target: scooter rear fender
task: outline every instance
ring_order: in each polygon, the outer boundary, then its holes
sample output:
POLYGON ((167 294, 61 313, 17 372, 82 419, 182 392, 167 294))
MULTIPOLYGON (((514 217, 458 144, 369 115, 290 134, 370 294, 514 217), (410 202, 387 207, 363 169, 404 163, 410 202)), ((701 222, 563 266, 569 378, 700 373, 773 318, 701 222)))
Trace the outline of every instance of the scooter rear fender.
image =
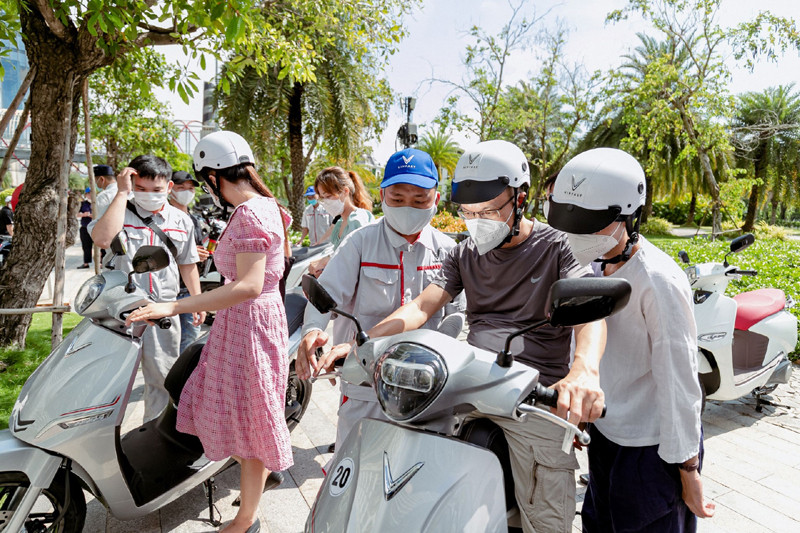
POLYGON ((1 430, 0 435, 0 472, 23 472, 30 482, 30 486, 6 527, 7 531, 19 531, 23 529, 24 521, 29 514, 42 490, 50 486, 63 460, 61 456, 51 454, 39 448, 29 445, 13 436, 9 430, 1 430))
POLYGON ((474 532, 507 532, 507 522, 502 469, 496 456, 490 451, 455 439, 415 430, 378 420, 362 419, 351 431, 332 461, 332 466, 318 494, 305 528, 306 533, 362 533, 379 531, 383 533, 405 533, 409 531, 428 533, 445 531, 474 532))

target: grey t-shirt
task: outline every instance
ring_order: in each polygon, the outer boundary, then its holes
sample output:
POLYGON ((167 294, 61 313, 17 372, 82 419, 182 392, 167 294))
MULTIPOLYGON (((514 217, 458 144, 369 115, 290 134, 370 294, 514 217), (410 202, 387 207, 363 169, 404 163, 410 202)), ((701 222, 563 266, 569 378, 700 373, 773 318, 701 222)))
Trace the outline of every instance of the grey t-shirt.
MULTIPOLYGON (((471 238, 464 240, 447 255, 440 274, 433 282, 453 297, 465 290, 469 328, 468 343, 474 346, 491 351, 501 350, 509 333, 545 318, 548 292, 553 282, 563 278, 593 276, 590 269, 579 265, 572 254, 565 234, 535 220, 534 227, 527 239, 515 247, 496 249, 480 256, 471 238)), ((512 353, 522 362, 540 371, 542 384, 549 386, 565 376, 569 369, 571 328, 555 328, 546 326, 515 338, 511 344, 512 353)))

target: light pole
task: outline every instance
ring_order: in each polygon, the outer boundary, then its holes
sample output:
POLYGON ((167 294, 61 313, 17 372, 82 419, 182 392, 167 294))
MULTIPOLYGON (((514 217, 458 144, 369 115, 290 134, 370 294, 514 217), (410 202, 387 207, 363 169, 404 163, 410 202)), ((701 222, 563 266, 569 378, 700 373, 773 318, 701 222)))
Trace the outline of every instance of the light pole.
POLYGON ((406 123, 402 124, 397 132, 397 136, 404 148, 408 148, 417 143, 417 125, 411 122, 413 110, 414 110, 416 102, 416 98, 412 97, 406 97, 401 100, 401 108, 406 114, 406 123))

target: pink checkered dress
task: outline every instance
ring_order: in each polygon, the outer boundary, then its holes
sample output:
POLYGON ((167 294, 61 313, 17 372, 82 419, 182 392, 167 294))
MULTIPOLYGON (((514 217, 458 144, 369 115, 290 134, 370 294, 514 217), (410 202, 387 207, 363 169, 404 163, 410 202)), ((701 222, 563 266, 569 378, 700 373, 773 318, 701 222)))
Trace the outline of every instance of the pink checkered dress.
POLYGON ((285 396, 288 376, 287 327, 284 307, 277 287, 283 271, 283 227, 278 207, 274 199, 258 197, 242 204, 235 210, 214 254, 216 267, 227 280, 236 280, 236 253, 266 253, 265 282, 260 296, 218 312, 196 370, 191 375, 181 395, 178 411, 177 430, 199 436, 208 459, 219 460, 234 455, 247 459, 260 459, 269 470, 277 471, 284 470, 293 464, 290 436, 284 417, 285 396))

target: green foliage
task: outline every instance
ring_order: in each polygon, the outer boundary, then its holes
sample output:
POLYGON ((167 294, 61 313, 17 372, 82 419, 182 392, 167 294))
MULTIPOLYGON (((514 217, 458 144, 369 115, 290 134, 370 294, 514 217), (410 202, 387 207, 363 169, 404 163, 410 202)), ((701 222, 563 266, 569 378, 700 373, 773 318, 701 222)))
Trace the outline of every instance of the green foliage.
MULTIPOLYGON (((778 288, 796 300, 800 297, 800 241, 762 240, 757 239, 755 243, 743 251, 728 258, 729 262, 742 269, 756 270, 759 274, 754 277, 745 276, 740 280, 730 282, 726 293, 731 296, 743 292, 763 288, 778 288)), ((710 241, 703 239, 651 239, 652 242, 671 256, 681 265, 677 251, 686 250, 693 264, 705 262, 720 262, 729 248, 729 241, 710 241)), ((800 319, 800 307, 796 306, 789 311, 800 319)), ((798 347, 790 357, 797 360, 798 347)))
POLYGON ((153 93, 154 89, 164 85, 171 72, 162 54, 150 49, 142 49, 136 54, 138 58, 137 68, 132 71, 124 71, 119 67, 126 61, 119 61, 94 73, 90 79, 90 105, 93 142, 102 145, 106 153, 106 163, 119 170, 138 154, 151 154, 164 158, 175 168, 188 168, 187 156, 181 153, 175 141, 180 129, 165 117, 170 115, 168 106, 160 102, 153 93))
POLYGON ((10 187, 0 191, 0 207, 5 205, 6 198, 11 196, 13 193, 15 188, 14 187, 10 187))
POLYGON ((88 185, 88 178, 76 172, 70 172, 68 179, 68 188, 74 191, 78 191, 82 193, 88 185))
POLYGON ((648 236, 672 236, 672 224, 667 220, 656 217, 649 217, 646 223, 642 224, 640 229, 641 234, 648 236))
POLYGON ((764 240, 776 240, 785 241, 788 237, 788 231, 781 226, 771 225, 764 221, 759 221, 755 226, 753 232, 757 239, 764 240))
MULTIPOLYGON (((0 429, 7 427, 13 405, 22 387, 29 376, 50 353, 51 339, 52 315, 48 313, 38 313, 33 316, 31 326, 26 337, 26 348, 22 350, 11 348, 0 348, 0 360, 7 368, 0 373, 0 429)), ((66 313, 63 320, 63 332, 64 336, 78 324, 82 318, 74 313, 66 313)))
POLYGON ((10 172, 6 172, 4 176, 2 178, 2 186, 3 188, 7 188, 12 187, 12 177, 10 172))

